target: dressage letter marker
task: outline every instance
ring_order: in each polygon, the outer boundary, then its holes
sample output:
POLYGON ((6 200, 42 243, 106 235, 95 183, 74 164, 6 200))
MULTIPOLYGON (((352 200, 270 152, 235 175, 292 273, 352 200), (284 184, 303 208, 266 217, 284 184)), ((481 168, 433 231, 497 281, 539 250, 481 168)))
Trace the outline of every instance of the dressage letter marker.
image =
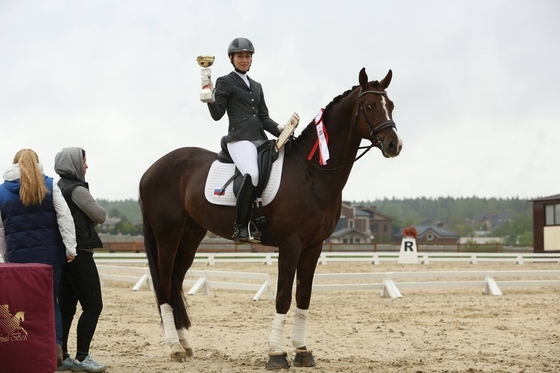
POLYGON ((398 263, 409 264, 417 264, 418 262, 417 250, 416 241, 414 238, 403 238, 401 243, 400 252, 399 256, 398 263))

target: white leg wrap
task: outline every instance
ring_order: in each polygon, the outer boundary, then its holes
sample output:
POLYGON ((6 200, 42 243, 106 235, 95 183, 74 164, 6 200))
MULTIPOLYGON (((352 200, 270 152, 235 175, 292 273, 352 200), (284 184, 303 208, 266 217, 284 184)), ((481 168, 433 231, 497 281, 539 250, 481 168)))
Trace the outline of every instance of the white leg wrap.
POLYGON ((171 345, 176 342, 178 343, 178 334, 175 326, 172 307, 168 304, 160 304, 161 315, 163 323, 164 332, 165 340, 166 344, 170 346, 171 345))
POLYGON ((302 347, 306 346, 306 328, 307 322, 308 310, 303 310, 296 307, 294 317, 294 321, 292 335, 291 340, 292 338, 292 344, 294 348, 298 349, 302 347))
POLYGON ((182 328, 177 330, 178 338, 180 339, 184 339, 186 340, 187 338, 186 329, 184 328, 182 328))
POLYGON ((286 314, 279 314, 277 313, 274 318, 272 325, 272 330, 269 339, 269 355, 281 354, 283 351, 283 334, 284 328, 286 321, 286 314))

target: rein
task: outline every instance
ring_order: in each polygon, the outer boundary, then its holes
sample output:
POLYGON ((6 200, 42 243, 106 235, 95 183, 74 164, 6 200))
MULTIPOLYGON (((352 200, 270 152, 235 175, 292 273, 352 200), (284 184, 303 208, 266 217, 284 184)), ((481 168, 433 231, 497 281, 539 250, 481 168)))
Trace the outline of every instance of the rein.
MULTIPOLYGON (((373 143, 368 146, 359 147, 358 149, 365 149, 362 153, 353 160, 342 165, 337 167, 331 168, 324 168, 324 166, 320 166, 315 164, 310 160, 308 160, 308 163, 312 165, 315 168, 319 170, 326 171, 334 171, 345 167, 356 162, 357 161, 361 158, 374 147, 373 143)), ((300 146, 296 141, 293 141, 304 158, 306 158, 305 153, 304 155, 303 151, 300 146)))

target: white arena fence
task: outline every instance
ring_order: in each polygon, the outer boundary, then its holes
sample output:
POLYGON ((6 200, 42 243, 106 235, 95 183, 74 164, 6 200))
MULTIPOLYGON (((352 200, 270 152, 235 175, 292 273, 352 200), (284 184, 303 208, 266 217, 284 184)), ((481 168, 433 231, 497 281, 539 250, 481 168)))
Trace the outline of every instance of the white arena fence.
MULTIPOLYGON (((560 253, 475 253, 453 252, 418 252, 418 264, 428 264, 432 262, 467 262, 474 264, 481 262, 512 262, 518 264, 529 262, 549 262, 560 264, 560 253)), ((210 266, 220 263, 260 263, 270 265, 278 262, 278 253, 196 253, 194 263, 205 263, 210 266)), ((332 262, 350 261, 355 262, 367 262, 377 265, 381 262, 398 262, 400 252, 323 252, 320 256, 318 263, 322 265, 332 262)), ((147 259, 145 253, 110 253, 96 252, 94 256, 96 263, 103 264, 128 263, 147 264, 147 259)))
POLYGON ((502 295, 500 288, 505 287, 560 286, 560 270, 534 270, 530 271, 446 271, 412 272, 359 273, 349 273, 315 274, 313 291, 344 291, 367 290, 380 290, 382 297, 398 298, 403 297, 399 289, 412 289, 416 290, 435 289, 455 289, 478 288, 483 289, 483 293, 487 295, 502 295), (344 280, 362 280, 358 283, 316 284, 316 282, 331 280, 339 281, 344 280), (398 282, 397 279, 419 279, 422 281, 410 282, 398 282), (516 278, 516 280, 494 280, 498 278, 516 278), (538 280, 527 280, 526 278, 547 278, 538 280), (460 278, 472 278, 466 281, 456 280, 460 278), (424 281, 427 279, 439 279, 439 281, 424 281), (370 282, 375 279, 378 282, 370 282))
MULTIPOLYGON (((560 270, 543 270, 519 271, 454 271, 350 273, 322 274, 315 274, 313 287, 314 291, 337 291, 380 290, 383 297, 401 298, 400 289, 451 289, 480 288, 486 295, 502 295, 501 287, 560 286, 560 270), (398 282, 402 279, 416 279, 416 282, 398 282), (332 281, 345 281, 345 283, 332 283, 332 281), (435 279, 439 281, 426 281, 435 279)), ((187 294, 192 295, 202 290, 202 294, 210 294, 210 288, 257 291, 252 299, 256 301, 266 292, 269 299, 274 299, 270 275, 265 273, 189 270, 183 285, 189 287, 187 294)), ((138 290, 145 286, 152 290, 151 280, 145 253, 102 253, 98 252, 93 254, 99 270, 101 281, 121 281, 133 283, 132 290, 138 290)), ((442 261, 461 261, 473 264, 484 261, 507 261, 522 265, 527 262, 547 262, 560 263, 560 254, 536 254, 532 253, 516 254, 494 253, 418 253, 418 264, 442 261)), ((278 261, 278 253, 196 253, 195 262, 210 264, 223 263, 255 262, 269 265, 278 261)), ((389 252, 379 252, 371 253, 323 252, 319 260, 319 264, 325 265, 329 262, 344 261, 365 261, 375 265, 384 261, 398 262, 399 253, 389 252)))
MULTIPOLYGON (((472 263, 494 261, 510 262, 521 264, 528 262, 550 262, 560 264, 560 253, 476 253, 454 252, 418 252, 418 264, 428 264, 432 262, 455 262, 460 261, 472 263)), ((252 262, 270 265, 278 262, 278 253, 197 253, 193 262, 206 264, 212 266, 218 263, 248 263, 252 262)), ((381 262, 398 262, 400 252, 322 252, 318 263, 324 265, 330 262, 352 261, 357 262, 367 262, 377 265, 381 262)), ((96 252, 94 258, 98 264, 148 264, 145 253, 118 253, 96 252)), ((4 261, 0 254, 0 262, 4 261)))
MULTIPOLYGON (((273 299, 273 293, 270 275, 267 273, 234 272, 222 271, 188 270, 183 282, 183 286, 189 286, 188 295, 193 295, 202 290, 204 295, 210 294, 210 288, 220 289, 245 290, 256 291, 253 300, 259 300, 264 293, 267 293, 269 300, 273 299), (232 282, 231 279, 244 281, 242 282, 232 282)), ((103 281, 110 281, 129 282, 134 283, 132 290, 137 291, 146 285, 151 291, 153 288, 149 268, 145 267, 119 266, 106 265, 97 263, 100 279, 103 286, 103 281)))

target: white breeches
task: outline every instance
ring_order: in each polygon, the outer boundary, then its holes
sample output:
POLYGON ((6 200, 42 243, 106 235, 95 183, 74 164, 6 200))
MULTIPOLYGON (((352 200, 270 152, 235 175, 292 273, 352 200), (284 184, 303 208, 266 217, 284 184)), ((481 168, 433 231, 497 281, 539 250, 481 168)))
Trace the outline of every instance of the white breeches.
POLYGON ((251 177, 252 183, 255 188, 258 185, 259 173, 257 161, 257 147, 265 143, 262 140, 253 142, 244 140, 232 142, 227 144, 228 151, 237 168, 238 168, 242 175, 249 174, 251 177))

